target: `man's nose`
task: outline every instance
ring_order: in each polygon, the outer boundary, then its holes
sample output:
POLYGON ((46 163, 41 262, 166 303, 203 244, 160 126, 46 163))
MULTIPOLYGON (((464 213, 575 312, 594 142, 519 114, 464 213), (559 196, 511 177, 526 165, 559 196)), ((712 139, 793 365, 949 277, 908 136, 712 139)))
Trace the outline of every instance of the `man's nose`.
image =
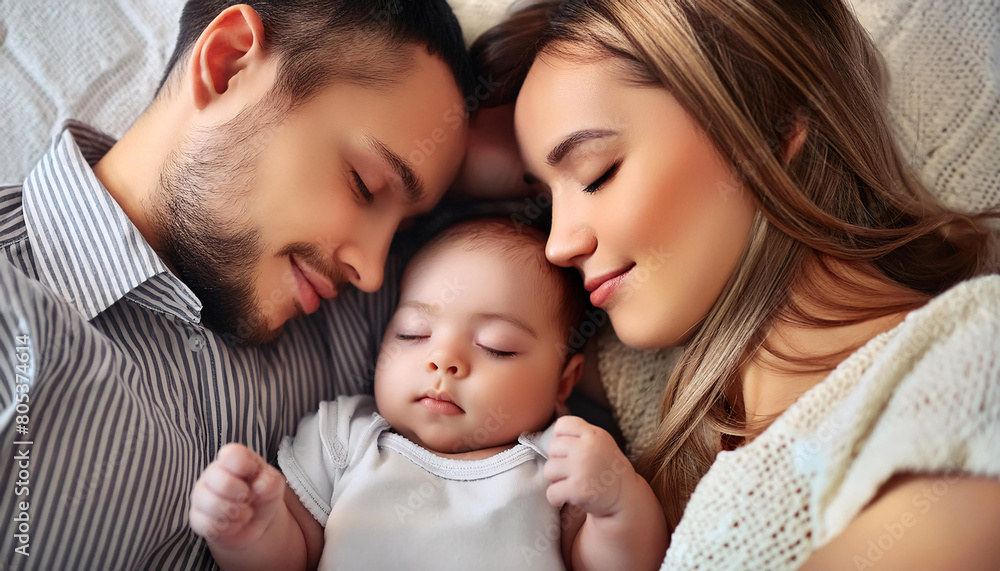
POLYGON ((373 293, 381 287, 383 280, 386 255, 378 259, 361 259, 354 262, 346 262, 348 279, 354 286, 361 290, 369 293, 373 293))
POLYGON ((392 240, 397 224, 380 224, 381 228, 374 228, 360 236, 350 244, 346 244, 340 248, 337 256, 340 263, 346 266, 348 279, 354 286, 363 291, 370 293, 377 291, 382 285, 384 277, 384 269, 392 240))

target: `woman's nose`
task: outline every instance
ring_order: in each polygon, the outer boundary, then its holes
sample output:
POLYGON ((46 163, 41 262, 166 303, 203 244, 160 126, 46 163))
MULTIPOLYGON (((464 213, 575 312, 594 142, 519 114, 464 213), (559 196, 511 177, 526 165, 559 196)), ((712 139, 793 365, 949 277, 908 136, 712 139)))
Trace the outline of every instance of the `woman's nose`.
POLYGON ((551 229, 546 243, 545 252, 547 259, 553 264, 565 267, 573 267, 579 259, 589 257, 596 248, 597 242, 595 234, 586 223, 571 211, 566 211, 554 205, 553 209, 551 229))

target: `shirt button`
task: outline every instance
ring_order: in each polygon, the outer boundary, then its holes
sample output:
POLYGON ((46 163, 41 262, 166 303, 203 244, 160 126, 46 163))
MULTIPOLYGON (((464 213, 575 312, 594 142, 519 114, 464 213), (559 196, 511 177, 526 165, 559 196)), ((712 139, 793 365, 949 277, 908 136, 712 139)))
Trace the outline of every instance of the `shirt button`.
POLYGON ((190 350, 194 352, 198 352, 205 348, 206 342, 203 336, 196 334, 189 337, 187 341, 187 345, 190 350))

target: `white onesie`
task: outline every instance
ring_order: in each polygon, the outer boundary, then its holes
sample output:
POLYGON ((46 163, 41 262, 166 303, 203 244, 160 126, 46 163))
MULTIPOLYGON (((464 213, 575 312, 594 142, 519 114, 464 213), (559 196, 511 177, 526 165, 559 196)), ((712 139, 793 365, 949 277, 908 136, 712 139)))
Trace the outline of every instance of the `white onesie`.
POLYGON ((361 394, 321 403, 317 414, 306 417, 299 424, 295 438, 286 437, 279 448, 278 462, 291 488, 303 504, 325 528, 325 545, 319 568, 326 570, 455 570, 564 569, 560 549, 561 528, 558 509, 548 503, 545 496, 547 484, 542 472, 553 427, 542 433, 522 434, 514 447, 489 458, 472 461, 441 458, 391 430, 386 420, 375 411, 374 397, 361 394))

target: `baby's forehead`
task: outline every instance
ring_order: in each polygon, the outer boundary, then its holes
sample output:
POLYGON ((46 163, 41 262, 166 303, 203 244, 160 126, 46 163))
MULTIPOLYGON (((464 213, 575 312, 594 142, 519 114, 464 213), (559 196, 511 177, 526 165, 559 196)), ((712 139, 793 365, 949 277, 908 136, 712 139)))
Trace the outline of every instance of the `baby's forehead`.
POLYGON ((513 289, 523 289, 535 294, 553 298, 546 305, 552 305, 555 300, 563 299, 561 277, 558 269, 546 260, 544 250, 544 236, 518 235, 507 232, 485 232, 477 228, 475 233, 458 233, 433 241, 418 252, 409 263, 404 274, 402 286, 404 290, 419 278, 424 281, 430 273, 443 282, 450 278, 461 279, 481 264, 497 264, 501 269, 494 277, 511 285, 513 289), (467 262, 455 264, 456 259, 467 262))
MULTIPOLYGON (((528 239, 516 240, 501 236, 486 242, 482 237, 456 236, 418 252, 406 269, 409 274, 424 274, 429 270, 451 262, 457 257, 471 258, 477 262, 497 264, 505 270, 498 275, 502 279, 529 284, 533 287, 545 284, 557 287, 558 277, 555 267, 546 260, 544 253, 544 244, 528 239)), ((468 266, 448 266, 457 273, 472 269, 468 266)))

